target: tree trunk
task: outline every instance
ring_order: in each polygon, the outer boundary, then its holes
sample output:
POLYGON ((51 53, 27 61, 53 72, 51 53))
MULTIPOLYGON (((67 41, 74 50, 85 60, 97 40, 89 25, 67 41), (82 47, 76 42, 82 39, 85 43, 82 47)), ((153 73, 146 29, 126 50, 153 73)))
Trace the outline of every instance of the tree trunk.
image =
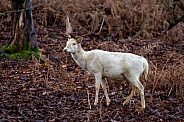
POLYGON ((13 10, 21 10, 26 8, 27 10, 13 13, 12 16, 12 35, 9 43, 11 47, 12 46, 15 45, 17 49, 16 52, 21 52, 23 50, 38 50, 37 37, 34 26, 32 14, 32 0, 11 0, 12 11, 13 10))

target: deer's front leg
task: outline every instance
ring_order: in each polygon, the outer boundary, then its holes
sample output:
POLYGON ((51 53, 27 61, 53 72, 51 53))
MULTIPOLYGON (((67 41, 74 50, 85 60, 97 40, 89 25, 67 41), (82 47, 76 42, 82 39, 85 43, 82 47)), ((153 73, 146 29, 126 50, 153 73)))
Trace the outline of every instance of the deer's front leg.
POLYGON ((102 79, 102 74, 100 73, 96 73, 94 74, 95 76, 95 87, 96 93, 94 105, 97 105, 98 103, 98 98, 99 90, 102 79))

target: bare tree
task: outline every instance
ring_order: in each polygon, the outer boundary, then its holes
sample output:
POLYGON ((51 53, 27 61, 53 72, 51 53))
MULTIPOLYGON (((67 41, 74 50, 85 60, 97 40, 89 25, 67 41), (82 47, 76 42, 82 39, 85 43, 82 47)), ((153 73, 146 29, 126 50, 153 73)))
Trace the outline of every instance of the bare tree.
POLYGON ((37 38, 37 34, 36 34, 33 21, 32 10, 32 0, 11 0, 11 4, 12 10, 16 10, 17 12, 12 13, 12 35, 9 43, 11 47, 12 46, 15 45, 17 49, 16 52, 20 52, 25 49, 34 50, 38 50, 37 38), (23 9, 25 10, 23 11, 19 11, 23 9))

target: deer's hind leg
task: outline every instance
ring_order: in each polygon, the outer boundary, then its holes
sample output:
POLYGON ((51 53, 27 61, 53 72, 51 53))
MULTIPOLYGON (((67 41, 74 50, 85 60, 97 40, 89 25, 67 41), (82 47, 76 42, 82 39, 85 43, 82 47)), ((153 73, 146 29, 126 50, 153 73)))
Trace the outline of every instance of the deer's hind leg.
POLYGON ((128 101, 129 103, 129 101, 133 96, 135 92, 135 88, 136 90, 135 86, 132 85, 132 90, 130 94, 123 103, 124 106, 128 101))
POLYGON ((131 82, 131 83, 134 88, 133 87, 134 90, 132 90, 131 94, 130 94, 123 104, 127 103, 130 99, 130 97, 131 99, 135 90, 135 87, 136 89, 137 87, 140 92, 142 110, 143 109, 145 108, 145 104, 144 91, 144 87, 139 80, 139 77, 130 77, 130 75, 128 75, 127 78, 125 74, 125 76, 129 82, 131 82))
POLYGON ((110 99, 107 92, 107 90, 106 86, 107 88, 105 78, 102 78, 101 86, 102 86, 106 99, 106 105, 109 105, 110 103, 110 99))

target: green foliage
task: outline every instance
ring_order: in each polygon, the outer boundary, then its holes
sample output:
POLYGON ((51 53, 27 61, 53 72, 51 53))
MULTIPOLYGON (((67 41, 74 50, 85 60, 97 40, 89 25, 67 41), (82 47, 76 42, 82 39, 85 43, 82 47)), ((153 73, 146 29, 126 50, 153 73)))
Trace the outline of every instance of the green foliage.
POLYGON ((124 97, 124 93, 122 92, 120 92, 119 95, 123 97, 124 97))
POLYGON ((108 38, 109 40, 113 38, 112 36, 108 36, 108 38))
POLYGON ((33 55, 37 57, 38 56, 40 56, 40 51, 38 50, 33 50, 35 51, 31 50, 31 47, 27 46, 25 46, 23 50, 21 50, 23 51, 19 53, 15 52, 17 51, 17 47, 13 45, 14 46, 9 47, 11 46, 5 45, 7 46, 2 46, 4 47, 0 48, 0 50, 4 50, 6 52, 2 54, 0 54, 0 57, 5 56, 11 58, 9 59, 20 58, 28 58, 33 55))

